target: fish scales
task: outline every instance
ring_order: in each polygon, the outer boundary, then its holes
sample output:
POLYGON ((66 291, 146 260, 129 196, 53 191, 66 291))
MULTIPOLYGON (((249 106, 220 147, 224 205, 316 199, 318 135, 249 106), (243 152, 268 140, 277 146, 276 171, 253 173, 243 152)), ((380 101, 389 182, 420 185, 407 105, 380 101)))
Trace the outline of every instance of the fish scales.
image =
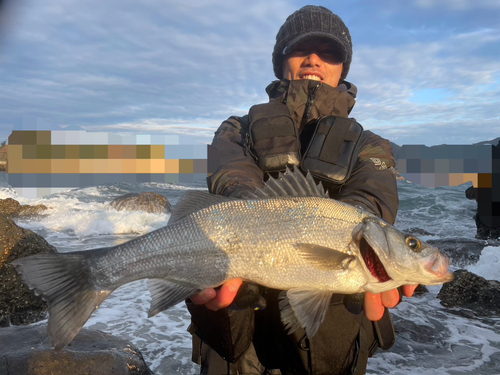
MULTIPOLYGON (((333 278, 330 270, 319 270, 299 255, 296 245, 300 243, 316 244, 353 255, 348 245, 352 240, 352 231, 366 214, 360 210, 332 200, 326 200, 322 198, 312 197, 308 198, 279 198, 263 200, 239 201, 226 202, 196 213, 195 218, 198 225, 214 243, 219 248, 226 252, 230 261, 228 277, 241 277, 269 287, 280 289, 302 286, 332 290, 334 282, 338 286, 338 280, 333 278)), ((346 287, 342 292, 357 292, 361 287, 360 283, 345 283, 346 287)), ((340 270, 338 278, 348 277, 346 270, 340 270)), ((358 278, 363 281, 360 268, 358 278)), ((352 278, 353 270, 349 270, 352 278)))
POLYGON ((228 265, 227 255, 216 248, 197 225, 193 219, 184 221, 182 225, 176 224, 162 228, 121 245, 108 249, 97 259, 90 260, 98 264, 95 268, 97 284, 103 289, 110 290, 129 282, 145 278, 166 278, 189 283, 198 284, 200 280, 206 280, 207 285, 212 286, 223 281, 228 265), (206 271, 206 259, 210 259, 211 266, 222 271, 222 273, 210 273, 206 271))

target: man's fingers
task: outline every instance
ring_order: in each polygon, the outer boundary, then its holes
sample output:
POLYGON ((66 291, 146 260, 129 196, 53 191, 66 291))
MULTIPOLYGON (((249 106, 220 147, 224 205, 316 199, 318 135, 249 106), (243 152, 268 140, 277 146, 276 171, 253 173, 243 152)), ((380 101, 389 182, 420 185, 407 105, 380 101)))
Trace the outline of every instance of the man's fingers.
POLYGON ((399 293, 397 289, 387 291, 381 293, 381 297, 382 305, 386 307, 391 308, 395 307, 399 302, 400 301, 400 297, 399 293))
POLYGON ((372 321, 376 321, 380 320, 383 316, 385 310, 383 304, 382 306, 382 301, 381 294, 374 294, 366 291, 364 299, 364 310, 366 315, 368 319, 372 321))
POLYGON ((190 297, 191 301, 199 305, 204 304, 211 300, 215 298, 217 293, 216 293, 215 289, 211 288, 209 288, 203 290, 196 294, 190 297))
POLYGON ((233 301, 242 283, 242 279, 232 279, 225 282, 217 292, 217 296, 213 299, 206 303, 206 307, 211 310, 216 311, 222 308, 229 306, 233 301))
POLYGON ((403 295, 407 297, 412 297, 415 291, 418 286, 418 284, 416 285, 403 285, 402 288, 403 295))

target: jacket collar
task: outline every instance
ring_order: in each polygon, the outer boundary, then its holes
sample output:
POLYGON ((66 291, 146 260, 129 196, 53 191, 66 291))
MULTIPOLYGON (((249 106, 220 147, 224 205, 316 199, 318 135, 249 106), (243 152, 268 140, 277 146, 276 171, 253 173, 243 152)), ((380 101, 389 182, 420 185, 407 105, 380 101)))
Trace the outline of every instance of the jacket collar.
POLYGON ((357 89, 354 85, 346 81, 341 81, 338 87, 335 88, 327 84, 310 80, 292 80, 283 79, 278 81, 274 81, 265 89, 271 101, 279 101, 286 104, 292 117, 299 126, 319 117, 332 115, 344 117, 348 117, 350 112, 354 106, 357 89))

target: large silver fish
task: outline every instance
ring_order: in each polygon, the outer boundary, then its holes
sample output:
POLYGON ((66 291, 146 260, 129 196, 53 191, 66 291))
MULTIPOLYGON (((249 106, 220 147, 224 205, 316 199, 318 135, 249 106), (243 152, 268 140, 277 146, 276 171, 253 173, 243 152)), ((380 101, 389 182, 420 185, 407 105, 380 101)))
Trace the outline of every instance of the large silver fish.
POLYGON ((234 199, 197 191, 187 192, 175 208, 167 226, 117 246, 71 253, 31 256, 14 262, 27 284, 46 300, 49 306, 48 332, 56 349, 61 350, 75 337, 95 309, 119 286, 140 279, 148 279, 152 300, 149 317, 182 301, 202 289, 217 286, 229 279, 237 277, 272 288, 286 290, 286 298, 281 305, 283 323, 292 329, 298 325, 303 326, 310 337, 315 334, 324 317, 333 293, 351 294, 367 291, 378 293, 406 284, 436 285, 452 280, 452 275, 448 271, 448 258, 433 247, 410 235, 406 235, 372 214, 355 207, 328 198, 320 184, 316 185, 309 174, 306 179, 300 172, 287 172, 277 180, 270 178, 264 188, 253 193, 246 199, 234 199))

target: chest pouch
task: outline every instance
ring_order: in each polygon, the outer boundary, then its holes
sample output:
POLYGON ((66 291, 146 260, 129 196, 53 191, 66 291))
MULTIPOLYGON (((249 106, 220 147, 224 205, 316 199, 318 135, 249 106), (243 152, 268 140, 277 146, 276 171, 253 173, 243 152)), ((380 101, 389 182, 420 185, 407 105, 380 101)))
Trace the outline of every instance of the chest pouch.
POLYGON ((264 104, 252 106, 249 112, 249 119, 250 123, 249 132, 247 136, 247 142, 246 149, 250 151, 256 160, 259 167, 263 172, 272 172, 282 170, 287 166, 298 166, 300 162, 300 143, 298 137, 298 128, 295 122, 290 116, 288 108, 284 104, 277 102, 272 102, 264 104))
POLYGON ((304 171, 309 170, 312 175, 318 178, 337 184, 342 184, 350 177, 358 156, 361 145, 360 141, 363 131, 363 127, 354 120, 342 117, 333 116, 321 117, 317 122, 315 129, 308 147, 303 156, 301 166, 304 171))

